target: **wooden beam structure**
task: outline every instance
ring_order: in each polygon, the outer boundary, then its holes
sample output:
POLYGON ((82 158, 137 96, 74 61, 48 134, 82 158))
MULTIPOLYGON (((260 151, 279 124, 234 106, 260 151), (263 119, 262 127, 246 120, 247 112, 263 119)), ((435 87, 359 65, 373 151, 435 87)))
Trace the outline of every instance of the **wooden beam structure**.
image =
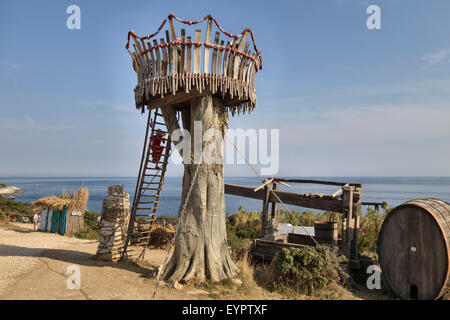
MULTIPOLYGON (((256 188, 249 186, 231 184, 225 183, 225 194, 246 197, 263 201, 262 214, 262 236, 265 236, 265 226, 269 219, 269 206, 272 202, 271 218, 276 220, 277 210, 277 203, 281 202, 286 205, 293 205, 301 207, 341 213, 343 216, 341 228, 342 228, 342 240, 338 242, 343 253, 349 260, 350 268, 355 269, 359 268, 359 247, 358 243, 360 223, 361 207, 361 192, 362 188, 361 184, 355 184, 340 182, 314 180, 296 179, 288 179, 272 178, 264 181, 262 185, 256 188), (286 182, 295 183, 306 183, 339 186, 339 190, 332 194, 328 195, 313 193, 303 194, 292 192, 278 190, 278 185, 286 182), (268 187, 272 184, 272 188, 268 187)), ((273 257, 273 255, 283 247, 293 245, 291 242, 285 245, 272 241, 259 239, 254 243, 257 255, 268 255, 264 259, 273 257)), ((302 244, 311 245, 311 239, 302 244)))
MULTIPOLYGON (((283 203, 287 205, 292 205, 326 211, 341 212, 343 211, 342 198, 335 198, 325 195, 303 194, 292 192, 278 190, 274 191, 276 194, 283 203)), ((263 188, 255 192, 253 187, 231 184, 225 183, 225 193, 227 194, 262 200, 266 200, 266 192, 263 188)), ((271 193, 268 197, 268 202, 279 203, 278 199, 271 193)))

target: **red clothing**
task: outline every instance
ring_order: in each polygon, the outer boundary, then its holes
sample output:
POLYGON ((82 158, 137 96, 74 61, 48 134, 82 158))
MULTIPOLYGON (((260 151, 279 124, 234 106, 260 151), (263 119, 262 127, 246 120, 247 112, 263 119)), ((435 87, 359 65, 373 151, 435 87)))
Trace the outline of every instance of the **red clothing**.
POLYGON ((154 136, 152 139, 151 143, 152 157, 152 162, 159 162, 163 148, 164 147, 161 147, 162 138, 158 136, 154 136))

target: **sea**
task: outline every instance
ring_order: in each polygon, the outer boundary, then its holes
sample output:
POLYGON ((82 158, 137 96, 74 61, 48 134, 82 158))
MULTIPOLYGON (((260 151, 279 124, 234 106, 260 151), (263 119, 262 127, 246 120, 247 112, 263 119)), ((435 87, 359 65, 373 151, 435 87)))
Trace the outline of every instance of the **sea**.
MULTIPOLYGON (((362 184, 362 201, 373 202, 387 202, 388 206, 395 207, 408 200, 422 198, 436 198, 450 203, 450 177, 289 177, 289 179, 310 179, 362 184)), ((39 178, 19 177, 0 177, 0 183, 23 188, 24 192, 20 195, 15 196, 15 200, 30 203, 42 197, 59 194, 76 190, 83 186, 88 187, 90 195, 86 209, 101 213, 102 201, 106 197, 108 185, 123 185, 129 194, 132 202, 137 178, 133 177, 43 177, 39 178)), ((177 216, 180 205, 182 186, 182 177, 166 177, 158 210, 158 215, 171 216, 177 216)), ((230 214, 240 209, 261 211, 263 201, 225 194, 226 208, 226 213, 230 214)), ((333 194, 339 187, 314 184, 300 184, 290 183, 291 187, 280 186, 280 190, 304 193, 318 193, 333 194)), ((254 177, 227 177, 224 182, 257 187, 262 182, 254 177)), ((288 206, 292 210, 305 210, 301 207, 288 206)), ((363 215, 367 209, 363 208, 363 215)))

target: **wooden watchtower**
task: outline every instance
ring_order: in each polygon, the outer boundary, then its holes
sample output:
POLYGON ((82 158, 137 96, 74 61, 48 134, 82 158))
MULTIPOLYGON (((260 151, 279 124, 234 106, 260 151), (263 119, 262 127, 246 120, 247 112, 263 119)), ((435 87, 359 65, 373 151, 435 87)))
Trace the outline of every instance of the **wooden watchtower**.
MULTIPOLYGON (((185 21, 170 13, 155 33, 140 37, 130 30, 126 47, 131 55, 137 78, 137 84, 134 90, 136 107, 143 113, 149 110, 148 124, 138 181, 132 208, 129 234, 139 243, 146 245, 151 227, 146 228, 140 223, 136 224, 136 216, 150 226, 155 217, 170 151, 171 133, 180 128, 179 121, 181 115, 183 129, 190 131, 192 145, 200 133, 194 131, 194 121, 200 121, 202 126, 201 136, 208 129, 214 128, 224 142, 229 121, 228 114, 250 113, 256 106, 256 94, 254 86, 255 75, 261 68, 262 59, 255 42, 253 32, 246 27, 239 35, 226 32, 210 14, 198 21, 185 21), (154 164, 150 159, 155 152, 150 145, 156 128, 168 134, 166 143, 160 151, 161 160, 154 164), (182 28, 178 31, 175 25, 200 25, 207 25, 203 34, 201 29, 189 30, 182 28), (168 29, 162 30, 168 21, 168 29), (131 41, 134 50, 130 50, 131 41)), ((219 280, 234 276, 237 270, 230 257, 226 243, 223 163, 205 163, 196 159, 177 148, 184 160, 184 170, 182 201, 180 209, 185 215, 172 259, 166 269, 165 277, 179 281, 193 278, 219 280)), ((223 157, 224 147, 224 143, 212 148, 211 152, 223 157)), ((204 151, 207 143, 200 139, 204 151)))

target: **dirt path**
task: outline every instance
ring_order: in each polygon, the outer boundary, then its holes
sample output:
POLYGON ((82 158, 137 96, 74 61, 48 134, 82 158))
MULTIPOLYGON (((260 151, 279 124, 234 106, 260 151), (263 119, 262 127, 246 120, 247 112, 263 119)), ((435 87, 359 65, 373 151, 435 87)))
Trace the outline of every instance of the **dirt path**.
MULTIPOLYGON (((43 232, 34 232, 32 224, 16 223, 7 228, 0 226, 0 299, 138 299, 151 299, 155 285, 155 280, 152 274, 154 267, 162 264, 167 251, 155 249, 147 250, 145 261, 138 264, 131 262, 114 263, 95 259, 98 241, 84 240, 43 232), (68 289, 67 282, 70 275, 67 269, 72 266, 79 267, 81 278, 81 289, 68 289)), ((161 281, 158 291, 157 299, 177 299, 181 300, 192 299, 286 299, 282 295, 270 292, 255 284, 251 276, 241 277, 243 284, 237 285, 231 281, 223 285, 208 285, 198 288, 191 285, 184 285, 182 289, 176 289, 161 281)), ((352 293, 341 287, 339 287, 320 297, 299 296, 294 299, 386 299, 387 297, 362 290, 352 293)))
MULTIPOLYGON (((0 299, 150 299, 154 290, 155 281, 151 276, 152 267, 163 263, 166 252, 162 250, 147 250, 144 267, 131 262, 125 262, 116 264, 99 260, 94 258, 98 242, 67 237, 56 234, 41 232, 33 232, 31 224, 17 224, 10 228, 0 228, 0 299), (81 281, 81 290, 71 290, 67 288, 68 267, 74 265, 80 267, 81 281)), ((188 286, 184 286, 181 290, 173 288, 162 282, 158 291, 158 299, 210 299, 214 298, 231 299, 278 299, 279 295, 269 293, 263 289, 259 289, 248 294, 245 290, 233 290, 237 288, 225 288, 206 290, 188 286)))

